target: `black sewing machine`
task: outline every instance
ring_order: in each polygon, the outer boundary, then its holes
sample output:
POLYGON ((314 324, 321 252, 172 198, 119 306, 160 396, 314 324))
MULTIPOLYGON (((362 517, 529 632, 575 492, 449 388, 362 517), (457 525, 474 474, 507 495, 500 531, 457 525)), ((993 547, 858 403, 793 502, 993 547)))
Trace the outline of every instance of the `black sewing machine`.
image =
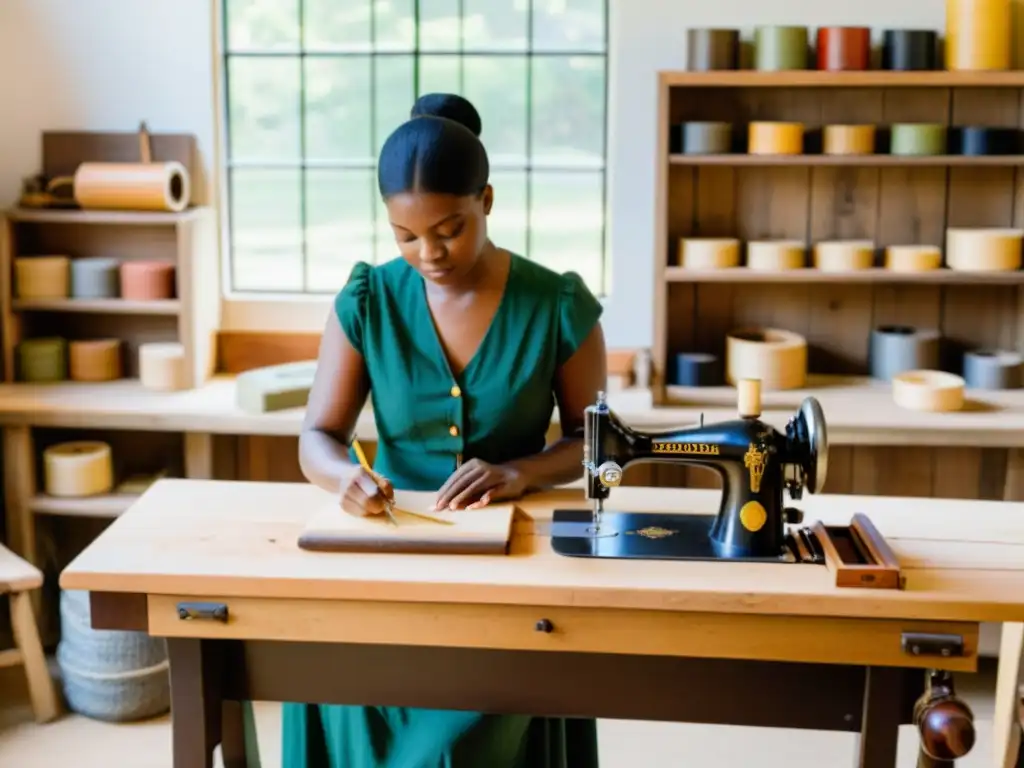
MULTIPOLYGON (((565 556, 697 560, 726 559, 765 562, 804 562, 785 526, 802 522, 801 510, 784 506, 784 491, 793 499, 799 499, 804 489, 816 494, 823 487, 827 469, 827 435, 823 412, 816 398, 807 397, 782 433, 760 420, 760 381, 739 381, 739 419, 657 432, 641 432, 626 425, 608 408, 603 392, 586 411, 584 434, 584 471, 587 498, 594 501, 593 511, 555 510, 551 537, 555 551, 565 556), (634 462, 661 462, 703 465, 718 471, 724 490, 718 515, 643 513, 603 509, 611 488, 620 485, 625 467, 634 462)), ((803 536, 803 547, 812 550, 819 546, 814 536, 803 536)))

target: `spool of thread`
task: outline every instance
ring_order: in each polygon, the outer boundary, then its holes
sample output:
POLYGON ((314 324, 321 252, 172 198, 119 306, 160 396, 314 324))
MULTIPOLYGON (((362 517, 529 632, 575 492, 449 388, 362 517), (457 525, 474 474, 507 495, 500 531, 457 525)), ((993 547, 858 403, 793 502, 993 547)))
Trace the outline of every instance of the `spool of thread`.
POLYGON ((97 299, 118 298, 120 290, 120 281, 119 277, 120 263, 117 259, 100 257, 75 258, 71 263, 71 295, 78 299, 97 299))
POLYGON ((919 330, 910 326, 888 325, 873 329, 870 340, 870 368, 872 377, 889 382, 897 375, 907 371, 922 369, 938 368, 940 352, 940 334, 933 330, 919 330))
POLYGON ((685 268, 699 270, 723 269, 739 266, 740 261, 739 250, 739 241, 734 238, 681 238, 679 244, 679 264, 685 268))
POLYGON ((687 68, 691 71, 735 70, 739 68, 740 40, 740 32, 736 29, 712 29, 692 28, 687 31, 687 68))
POLYGON ((885 249, 885 267, 891 271, 900 272, 920 272, 933 270, 941 268, 941 252, 938 247, 926 245, 894 245, 885 249))
POLYGON ((726 381, 732 385, 743 379, 759 379, 764 390, 780 390, 801 388, 805 385, 807 372, 807 343, 802 336, 788 331, 771 328, 754 328, 734 331, 728 334, 726 342, 726 381))
POLYGON ((96 382, 116 380, 122 378, 123 374, 121 352, 121 341, 117 339, 98 339, 69 342, 70 379, 74 381, 96 382))
POLYGON ((139 360, 140 382, 146 388, 163 391, 174 391, 188 388, 185 373, 185 354, 183 345, 176 343, 155 342, 139 345, 139 360))
POLYGON ((756 379, 743 379, 737 382, 737 407, 738 415, 742 418, 759 418, 762 412, 761 391, 761 382, 756 379))
POLYGON ((963 376, 967 387, 976 389, 997 390, 1020 389, 1024 384, 1024 356, 1012 351, 980 349, 967 352, 964 357, 963 376))
POLYGON ((755 29, 754 48, 754 69, 764 71, 801 70, 808 67, 808 28, 801 26, 760 26, 755 29))
POLYGON ((973 156, 1002 155, 1009 155, 1018 154, 1020 147, 1020 133, 1018 129, 1005 127, 964 126, 955 128, 950 131, 949 150, 950 154, 973 156))
POLYGON ((681 151, 685 154, 693 155, 726 154, 732 152, 732 125, 724 122, 688 122, 681 125, 682 138, 681 151))
POLYGON ((990 272, 1011 271, 1020 269, 1022 260, 1021 250, 1024 231, 1016 229, 978 228, 948 228, 947 232, 946 251, 946 266, 953 270, 969 272, 990 272))
POLYGON ((946 154, 947 146, 947 130, 945 125, 939 124, 913 123, 904 123, 891 125, 891 142, 890 151, 891 155, 910 156, 929 156, 946 154))
POLYGON ((828 125, 823 128, 823 154, 830 155, 869 155, 875 153, 875 140, 876 130, 874 125, 828 125))
POLYGON ((130 300, 147 301, 169 299, 174 297, 175 268, 173 263, 159 261, 128 261, 121 264, 120 269, 121 293, 123 299, 130 300))
POLYGON ((961 410, 964 403, 964 379, 953 374, 934 370, 918 370, 903 373, 894 378, 892 383, 894 402, 899 406, 911 410, 933 412, 945 412, 961 410))
POLYGON ((814 267, 822 271, 831 272, 838 272, 869 269, 873 267, 874 261, 874 242, 865 240, 836 240, 818 242, 814 247, 814 267))
POLYGON ((15 258, 15 296, 24 299, 49 299, 66 298, 69 293, 69 258, 65 256, 31 256, 15 258))
POLYGON ((1011 37, 1013 29, 1011 15, 1011 0, 946 0, 946 27, 945 60, 947 71, 990 71, 1007 70, 1011 68, 1011 37))
POLYGON ((58 497, 85 497, 109 493, 113 486, 112 452, 108 444, 98 441, 73 441, 50 446, 43 451, 44 483, 47 495, 58 497))
POLYGON ((675 356, 674 381, 678 386, 697 387, 706 387, 721 386, 723 382, 722 367, 720 359, 715 355, 700 353, 680 353, 675 356))
POLYGON ((933 30, 888 29, 883 32, 882 69, 892 71, 928 71, 938 69, 938 34, 933 30))
POLYGON ((747 267, 752 270, 765 271, 782 271, 805 268, 806 263, 806 246, 802 241, 782 240, 776 241, 751 241, 747 243, 747 267))
POLYGON ((871 29, 866 27, 824 27, 817 30, 817 70, 838 71, 855 71, 866 70, 870 68, 871 29))
POLYGON ((749 123, 748 130, 748 152, 752 155, 800 155, 803 150, 803 143, 804 127, 802 123, 757 121, 749 123))
POLYGON ((20 380, 24 382, 37 383, 59 382, 67 379, 67 341, 57 336, 23 340, 18 346, 18 372, 20 380))

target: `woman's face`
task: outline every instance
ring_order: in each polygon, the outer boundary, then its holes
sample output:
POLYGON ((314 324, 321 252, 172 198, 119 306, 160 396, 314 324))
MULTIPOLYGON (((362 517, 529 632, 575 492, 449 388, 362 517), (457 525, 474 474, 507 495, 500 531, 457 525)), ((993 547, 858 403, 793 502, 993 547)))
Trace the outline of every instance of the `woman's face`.
POLYGON ((410 192, 397 195, 385 201, 388 214, 402 257, 426 279, 436 283, 450 285, 458 283, 472 271, 487 242, 486 218, 493 204, 493 189, 489 184, 481 195, 462 197, 442 194, 410 192))

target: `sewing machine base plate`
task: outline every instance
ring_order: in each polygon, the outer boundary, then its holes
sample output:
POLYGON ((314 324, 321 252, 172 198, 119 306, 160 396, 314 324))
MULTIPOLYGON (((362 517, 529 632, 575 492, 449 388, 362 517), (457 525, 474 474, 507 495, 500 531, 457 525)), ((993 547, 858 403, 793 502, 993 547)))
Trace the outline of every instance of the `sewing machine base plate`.
POLYGON ((789 550, 775 557, 737 557, 724 558, 716 553, 709 535, 715 516, 711 515, 644 513, 606 511, 602 514, 599 531, 594 529, 592 514, 589 510, 554 510, 551 528, 551 540, 554 551, 562 556, 625 559, 684 560, 726 560, 730 562, 793 563, 797 560, 789 550))

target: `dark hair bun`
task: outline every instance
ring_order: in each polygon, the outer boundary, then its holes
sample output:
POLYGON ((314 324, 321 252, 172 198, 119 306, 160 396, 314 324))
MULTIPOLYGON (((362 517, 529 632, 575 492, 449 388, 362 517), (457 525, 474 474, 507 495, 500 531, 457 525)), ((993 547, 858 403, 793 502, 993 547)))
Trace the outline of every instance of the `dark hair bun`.
POLYGON ((413 105, 411 112, 411 118, 429 116, 445 118, 460 124, 472 132, 475 136, 480 137, 482 130, 482 122, 479 113, 470 101, 461 96, 453 94, 433 93, 420 96, 413 105))

